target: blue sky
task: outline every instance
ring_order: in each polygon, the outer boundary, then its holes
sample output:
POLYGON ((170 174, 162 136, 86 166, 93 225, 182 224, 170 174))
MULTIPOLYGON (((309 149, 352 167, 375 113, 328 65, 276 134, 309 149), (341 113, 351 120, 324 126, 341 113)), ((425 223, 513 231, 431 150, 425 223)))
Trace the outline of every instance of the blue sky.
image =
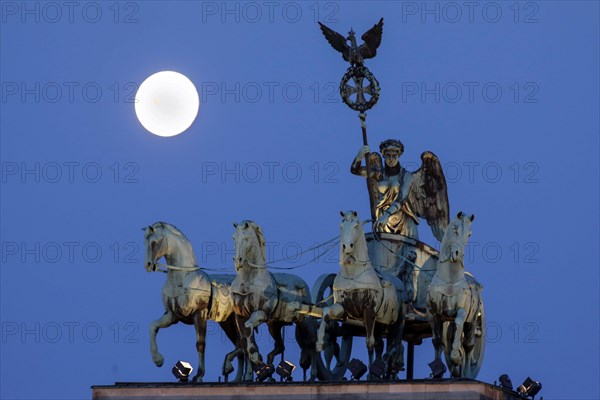
MULTIPOLYGON (((192 240, 199 263, 212 268, 231 267, 233 221, 253 219, 263 227, 272 260, 292 255, 338 234, 339 210, 354 209, 367 218, 368 200, 363 180, 349 174, 349 165, 362 143, 357 115, 340 102, 337 87, 347 65, 322 37, 317 19, 344 34, 352 27, 361 34, 384 16, 383 41, 376 58, 366 63, 382 85, 380 101, 368 114, 368 136, 373 149, 387 137, 403 140, 406 151, 400 162, 415 170, 422 151, 437 153, 447 176, 451 216, 461 210, 476 214, 466 266, 483 285, 488 327, 486 358, 478 379, 491 383, 506 372, 517 385, 529 376, 542 382, 544 399, 599 399, 599 372, 599 10, 597 2, 384 2, 196 2, 192 1, 28 2, 0 2, 1 158, 1 398, 89 399, 91 385, 127 381, 172 381, 170 368, 179 358, 196 363, 193 327, 178 325, 159 332, 159 347, 167 359, 162 369, 154 367, 148 351, 148 324, 163 313, 160 292, 165 275, 144 272, 142 227, 162 219, 178 226, 192 240), (199 117, 188 131, 174 138, 159 138, 145 131, 137 120, 131 100, 139 83, 160 70, 175 70, 191 78, 201 94, 199 117)), ((215 325, 209 325, 207 380, 217 380, 223 354, 231 348, 215 325)), ((311 285, 322 272, 337 272, 336 256, 295 271, 311 285)), ((429 340, 416 349, 416 378, 426 378, 434 351, 429 340)), ((420 229, 422 240, 438 247, 424 223, 420 229)), ((363 339, 355 339, 355 355, 364 358, 363 339)), ((297 349, 289 342, 287 358, 297 362, 297 349)), ((262 349, 270 346, 263 332, 262 349)))

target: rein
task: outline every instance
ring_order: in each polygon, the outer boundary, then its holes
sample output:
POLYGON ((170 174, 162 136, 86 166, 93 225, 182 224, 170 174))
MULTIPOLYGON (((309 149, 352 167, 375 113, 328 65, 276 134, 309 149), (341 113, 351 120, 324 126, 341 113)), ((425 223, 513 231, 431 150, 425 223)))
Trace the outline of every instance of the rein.
POLYGON ((231 272, 231 268, 211 268, 195 266, 194 267, 182 266, 181 267, 177 266, 169 265, 170 264, 157 263, 156 265, 159 267, 164 267, 165 269, 157 269, 157 271, 167 273, 169 269, 172 270, 182 271, 186 271, 191 272, 199 270, 207 271, 226 272, 231 272))
POLYGON ((201 269, 200 267, 196 266, 192 267, 184 266, 177 266, 166 264, 160 263, 156 263, 157 267, 157 271, 163 272, 167 274, 168 270, 185 271, 191 272, 196 271, 201 269), (164 269, 160 269, 160 267, 166 268, 164 269))
POLYGON ((374 231, 373 236, 377 242, 378 242, 389 252, 396 255, 403 260, 414 267, 415 268, 422 271, 434 271, 437 269, 424 269, 400 254, 398 254, 391 249, 380 239, 376 233, 374 231))
MULTIPOLYGON (((307 265, 312 263, 331 251, 336 246, 335 242, 334 244, 326 247, 324 251, 318 254, 317 256, 306 262, 301 264, 289 267, 283 267, 273 266, 270 264, 291 259, 291 256, 279 259, 263 264, 257 264, 248 262, 245 264, 258 269, 269 268, 277 270, 293 270, 307 265)), ((156 263, 157 267, 156 271, 166 273, 170 270, 191 272, 199 270, 222 272, 232 272, 232 268, 213 268, 201 267, 196 265, 192 266, 177 266, 161 263, 156 263)), ((311 247, 299 253, 293 257, 297 257, 336 241, 340 237, 339 235, 326 241, 311 247)))
MULTIPOLYGON (((286 257, 263 264, 257 264, 247 261, 246 260, 246 264, 252 267, 257 269, 261 269, 268 268, 278 270, 290 270, 297 269, 312 263, 320 258, 326 254, 334 248, 336 244, 334 244, 329 246, 322 252, 310 260, 304 263, 297 265, 289 267, 281 267, 270 265, 273 263, 288 260, 292 258, 292 257, 286 257)), ((317 245, 307 249, 303 251, 294 257, 297 257, 310 251, 314 250, 337 240, 341 236, 337 236, 317 245)))

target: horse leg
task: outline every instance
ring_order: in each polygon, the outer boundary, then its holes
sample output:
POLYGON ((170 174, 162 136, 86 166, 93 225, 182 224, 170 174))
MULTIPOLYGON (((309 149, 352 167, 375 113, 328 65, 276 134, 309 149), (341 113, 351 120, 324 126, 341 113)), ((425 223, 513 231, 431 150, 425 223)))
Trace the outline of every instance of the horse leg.
POLYGON ((335 303, 332 305, 324 308, 323 312, 323 316, 317 332, 316 351, 319 352, 323 351, 324 345, 325 331, 328 324, 330 320, 338 320, 343 318, 345 314, 345 311, 342 305, 337 303, 335 303))
POLYGON ((394 336, 396 341, 397 341, 396 345, 399 351, 398 356, 395 361, 394 376, 396 372, 404 371, 404 349, 402 340, 405 326, 407 310, 407 305, 404 303, 402 303, 401 310, 401 314, 398 323, 398 333, 394 336))
POLYGON ((198 367, 196 375, 194 377, 193 381, 197 382, 201 382, 205 372, 205 358, 206 336, 207 315, 208 313, 206 309, 202 311, 197 311, 194 315, 194 324, 196 332, 196 347, 198 354, 198 367))
POLYGON ((232 352, 228 353, 225 358, 222 370, 223 375, 227 375, 233 371, 234 369, 231 363, 234 358, 238 357, 238 367, 236 372, 236 376, 233 381, 236 382, 241 381, 244 369, 244 360, 245 356, 242 347, 241 349, 240 337, 237 332, 234 317, 230 316, 226 321, 220 323, 221 327, 231 342, 234 344, 235 348, 232 352))
POLYGON ((397 321, 388 327, 387 350, 384 360, 386 363, 386 378, 391 379, 397 379, 397 373, 404 370, 404 350, 402 342, 402 338, 404 325, 404 317, 402 314, 397 321))
POLYGON ((235 369, 232 364, 233 358, 238 358, 238 367, 236 372, 236 376, 233 380, 233 382, 241 381, 242 376, 244 367, 244 353, 242 347, 236 347, 234 350, 226 354, 223 364, 222 369, 222 374, 226 377, 235 369))
POLYGON ((458 365, 462 364, 461 350, 462 346, 462 336, 466 314, 466 310, 462 307, 457 310, 455 319, 454 323, 456 328, 454 334, 454 335, 450 357, 453 364, 458 365))
POLYGON ((282 336, 282 331, 284 324, 278 321, 272 321, 267 324, 269 332, 271 336, 274 340, 274 348, 267 356, 267 364, 274 368, 273 362, 276 356, 284 352, 285 348, 282 336))
MULTIPOLYGON (((303 371, 303 381, 306 381, 306 371, 312 366, 317 364, 313 364, 313 358, 315 353, 314 348, 314 341, 313 321, 312 317, 305 317, 302 319, 295 322, 295 337, 301 351, 300 358, 300 366, 303 371)), ((316 376, 316 367, 311 370, 311 379, 312 381, 313 369, 316 376)))
MULTIPOLYGON (((383 353, 384 349, 384 344, 382 331, 381 327, 377 326, 375 328, 375 342, 374 346, 375 356, 375 361, 380 361, 382 358, 383 353)), ((388 344, 389 342, 389 336, 388 338, 388 344)))
POLYGON ((434 347, 434 351, 435 355, 434 361, 438 361, 441 359, 441 355, 443 348, 443 322, 441 318, 438 314, 437 305, 439 302, 434 299, 429 294, 427 304, 427 315, 430 322, 432 333, 432 343, 434 347))
POLYGON ((164 364, 164 359, 163 355, 158 352, 158 349, 156 339, 157 334, 160 329, 166 328, 178 322, 178 318, 169 310, 167 310, 162 317, 157 320, 153 321, 150 325, 149 334, 150 332, 150 350, 152 357, 152 359, 156 366, 160 367, 164 364))
POLYGON ((241 346, 246 355, 246 364, 244 380, 253 380, 253 371, 251 367, 253 365, 260 365, 264 364, 255 341, 254 334, 254 330, 252 327, 248 327, 248 320, 239 315, 236 315, 236 325, 241 338, 241 346))
POLYGON ((258 327, 259 325, 267 320, 267 314, 262 310, 257 310, 252 313, 248 319, 244 324, 246 328, 254 329, 258 327))
MULTIPOLYGON (((373 309, 369 307, 366 307, 363 313, 363 322, 365 327, 366 333, 365 339, 369 360, 369 369, 372 364, 374 360, 374 349, 376 340, 374 335, 375 321, 375 313, 373 309)), ((371 373, 368 377, 372 378, 371 373)))
POLYGON ((465 353, 465 367, 463 371, 463 376, 471 379, 471 371, 472 353, 475 343, 475 330, 474 323, 469 323, 465 322, 464 327, 464 337, 463 346, 465 353))

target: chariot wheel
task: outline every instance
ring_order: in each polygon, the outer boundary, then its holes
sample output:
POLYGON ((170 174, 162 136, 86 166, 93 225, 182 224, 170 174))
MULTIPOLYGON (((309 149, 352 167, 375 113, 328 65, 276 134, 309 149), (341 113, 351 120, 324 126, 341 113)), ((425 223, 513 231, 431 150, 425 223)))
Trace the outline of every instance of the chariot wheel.
MULTIPOLYGON (((444 353, 446 364, 450 370, 451 377, 460 377, 472 379, 476 379, 482 365, 485 347, 486 330, 485 321, 485 315, 483 305, 481 303, 479 313, 475 321, 474 328, 475 330, 474 345, 471 356, 470 365, 467 365, 468 361, 466 359, 465 354, 461 354, 462 358, 462 365, 458 366, 457 370, 453 372, 451 366, 453 365, 450 357, 451 349, 444 349, 444 353)), ((444 323, 444 334, 447 339, 448 343, 451 343, 454 335, 455 329, 454 323, 444 323)))
POLYGON ((476 332, 475 333, 475 341, 471 359, 470 372, 468 378, 475 379, 477 376, 481 368, 483 360, 485 347, 486 333, 485 316, 483 302, 480 307, 480 312, 476 320, 475 325, 476 332))
MULTIPOLYGON (((346 372, 351 354, 353 337, 348 334, 343 334, 342 329, 342 324, 338 321, 330 321, 326 329, 325 336, 325 343, 323 351, 316 355, 317 376, 319 380, 341 380, 346 372)), ((316 281, 312 291, 312 303, 319 307, 325 307, 333 304, 333 283, 337 274, 323 274, 316 281)))

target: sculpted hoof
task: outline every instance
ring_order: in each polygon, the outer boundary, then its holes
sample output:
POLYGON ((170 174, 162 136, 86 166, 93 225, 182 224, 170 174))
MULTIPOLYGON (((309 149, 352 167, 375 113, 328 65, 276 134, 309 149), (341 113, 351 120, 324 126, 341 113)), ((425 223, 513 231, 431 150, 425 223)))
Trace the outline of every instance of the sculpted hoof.
POLYGON ((164 357, 162 354, 158 353, 157 353, 152 357, 153 361, 157 367, 162 367, 162 366, 164 363, 164 357))
POLYGON ((222 370, 222 374, 224 375, 228 375, 234 371, 234 367, 233 367, 232 363, 227 360, 224 365, 222 370))

